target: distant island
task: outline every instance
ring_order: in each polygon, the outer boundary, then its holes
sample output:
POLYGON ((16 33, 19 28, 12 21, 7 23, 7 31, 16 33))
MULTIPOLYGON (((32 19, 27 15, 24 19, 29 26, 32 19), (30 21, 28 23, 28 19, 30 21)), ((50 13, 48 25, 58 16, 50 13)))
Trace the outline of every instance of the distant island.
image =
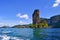
MULTIPOLYGON (((39 9, 38 9, 34 10, 34 11, 32 15, 32 19, 33 23, 32 24, 22 25, 15 25, 11 28, 60 28, 60 15, 56 15, 49 18, 51 19, 44 18, 40 18, 39 16, 40 12, 39 9)), ((5 28, 9 26, 7 25, 8 26, 3 26, 3 28, 5 28)))

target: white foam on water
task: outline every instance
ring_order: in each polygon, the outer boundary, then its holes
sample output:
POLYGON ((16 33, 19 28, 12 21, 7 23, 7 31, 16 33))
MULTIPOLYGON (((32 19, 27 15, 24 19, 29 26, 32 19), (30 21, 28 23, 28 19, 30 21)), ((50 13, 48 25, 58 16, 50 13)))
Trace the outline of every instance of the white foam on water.
POLYGON ((4 35, 2 36, 1 34, 0 36, 2 39, 3 40, 9 40, 11 38, 6 35, 4 35))
POLYGON ((9 39, 16 40, 23 40, 16 37, 12 37, 9 39))
POLYGON ((0 40, 11 40, 9 39, 14 40, 31 40, 29 39, 25 39, 16 37, 12 37, 5 35, 0 35, 0 38, 3 38, 0 40))

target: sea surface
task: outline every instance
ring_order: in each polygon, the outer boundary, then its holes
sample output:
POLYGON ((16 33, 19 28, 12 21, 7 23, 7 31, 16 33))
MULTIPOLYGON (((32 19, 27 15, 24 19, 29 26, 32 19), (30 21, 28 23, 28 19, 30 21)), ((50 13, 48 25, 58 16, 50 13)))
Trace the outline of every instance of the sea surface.
POLYGON ((60 28, 41 28, 43 29, 39 28, 0 28, 0 40, 60 40, 60 28))

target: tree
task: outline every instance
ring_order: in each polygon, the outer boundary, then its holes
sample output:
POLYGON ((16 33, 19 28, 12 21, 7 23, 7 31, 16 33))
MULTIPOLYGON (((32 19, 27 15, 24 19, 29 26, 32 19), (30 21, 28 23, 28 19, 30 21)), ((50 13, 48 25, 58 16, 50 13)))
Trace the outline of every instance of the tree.
POLYGON ((38 23, 38 27, 43 28, 48 28, 48 23, 43 19, 39 19, 41 20, 39 24, 38 23))
POLYGON ((30 23, 30 28, 34 28, 35 25, 31 24, 30 23))
POLYGON ((36 28, 34 27, 39 28, 48 28, 48 24, 45 20, 41 20, 40 23, 36 24, 30 24, 30 28, 36 28))

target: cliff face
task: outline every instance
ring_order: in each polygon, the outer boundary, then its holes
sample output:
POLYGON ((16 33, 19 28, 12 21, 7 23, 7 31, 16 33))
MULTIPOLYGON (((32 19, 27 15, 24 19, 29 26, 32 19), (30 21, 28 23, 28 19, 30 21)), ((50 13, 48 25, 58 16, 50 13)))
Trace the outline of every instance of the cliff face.
POLYGON ((59 21, 60 19, 60 15, 55 15, 57 16, 53 16, 49 19, 44 18, 47 22, 49 25, 53 25, 59 21))
POLYGON ((53 24, 59 21, 60 19, 60 15, 57 15, 50 18, 50 23, 54 23, 53 24))
MULTIPOLYGON (((49 19, 45 18, 41 18, 39 19, 41 23, 40 22, 40 26, 42 25, 45 25, 41 27, 45 28, 43 27, 47 24, 53 28, 60 28, 60 15, 55 15, 57 16, 53 16, 49 19), (47 22, 48 23, 46 23, 46 22, 47 22), (45 23, 45 24, 44 24, 44 23, 45 23)), ((32 26, 32 29, 34 25, 17 25, 13 27, 22 28, 29 28, 29 26, 32 26)))
POLYGON ((39 22, 39 10, 38 9, 34 10, 34 11, 32 15, 33 20, 33 24, 38 24, 39 22))
POLYGON ((52 28, 60 28, 60 20, 54 24, 52 28))
POLYGON ((49 25, 50 23, 50 19, 45 18, 41 18, 44 19, 49 25))

